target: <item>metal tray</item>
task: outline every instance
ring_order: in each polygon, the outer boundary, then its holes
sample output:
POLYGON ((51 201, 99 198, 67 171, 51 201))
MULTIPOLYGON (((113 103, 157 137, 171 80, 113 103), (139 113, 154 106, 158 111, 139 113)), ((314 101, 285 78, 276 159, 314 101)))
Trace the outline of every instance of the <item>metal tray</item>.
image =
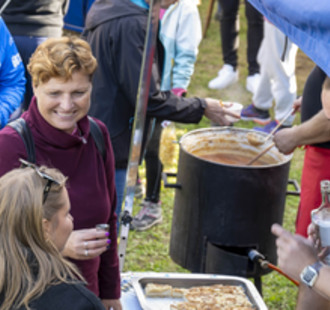
POLYGON ((172 303, 182 301, 181 299, 175 298, 151 298, 146 296, 144 290, 145 286, 149 283, 164 284, 168 284, 174 287, 189 288, 195 286, 204 286, 217 284, 241 286, 252 304, 256 310, 267 310, 267 308, 259 293, 253 283, 245 278, 229 276, 212 275, 202 274, 164 273, 155 274, 156 275, 138 277, 132 279, 133 286, 141 306, 145 310, 169 310, 172 303))

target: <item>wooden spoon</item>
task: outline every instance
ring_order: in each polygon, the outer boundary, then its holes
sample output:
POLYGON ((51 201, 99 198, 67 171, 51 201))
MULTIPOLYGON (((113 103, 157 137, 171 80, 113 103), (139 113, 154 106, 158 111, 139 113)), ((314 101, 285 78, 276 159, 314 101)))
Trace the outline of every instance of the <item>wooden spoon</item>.
POLYGON ((275 146, 275 143, 274 142, 272 143, 266 148, 259 153, 251 160, 247 163, 247 166, 250 166, 251 165, 262 156, 267 152, 274 146, 275 146))

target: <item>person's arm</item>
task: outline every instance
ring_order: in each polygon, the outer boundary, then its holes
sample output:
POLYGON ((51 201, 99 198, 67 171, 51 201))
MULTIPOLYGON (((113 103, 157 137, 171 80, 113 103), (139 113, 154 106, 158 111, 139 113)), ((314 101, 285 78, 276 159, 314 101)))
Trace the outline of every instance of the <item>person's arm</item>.
POLYGON ((320 269, 319 276, 312 289, 306 285, 302 283, 300 283, 298 296, 297 301, 296 310, 309 310, 311 309, 316 310, 320 310, 329 309, 330 305, 329 292, 324 292, 323 289, 325 288, 329 288, 329 279, 330 273, 325 276, 322 281, 326 279, 327 282, 321 284, 320 280, 330 267, 325 266, 320 269), (322 288, 320 291, 319 285, 322 284, 322 288))
POLYGON ((283 228, 278 224, 274 224, 271 229, 272 233, 277 237, 276 244, 277 246, 278 264, 281 269, 295 280, 300 281, 300 274, 305 267, 314 263, 318 260, 317 252, 313 245, 312 241, 305 238, 299 235, 293 235, 288 231, 283 228))
MULTIPOLYGON (((192 75, 194 71, 194 67, 197 57, 198 51, 198 47, 201 41, 202 36, 200 16, 196 4, 187 4, 183 1, 180 14, 180 18, 178 22, 175 40, 175 47, 174 62, 172 70, 172 88, 175 89, 181 88, 187 90, 192 75)), ((164 22, 166 22, 165 18, 164 22)))
POLYGON ((1 40, 0 53, 0 128, 4 127, 7 123, 11 115, 20 105, 23 99, 25 88, 25 73, 23 64, 14 42, 14 41, 1 17, 0 20, 0 36, 1 40))
POLYGON ((330 285, 329 281, 330 277, 330 266, 326 265, 324 265, 320 270, 319 275, 313 287, 314 290, 325 298, 327 298, 329 301, 330 299, 330 285))
MULTIPOLYGON (((299 235, 293 235, 278 224, 274 224, 271 229, 273 234, 277 237, 276 243, 277 247, 278 263, 280 268, 294 279, 300 282, 300 289, 307 290, 304 295, 299 293, 301 300, 298 302, 302 303, 302 298, 307 303, 309 299, 313 299, 315 298, 314 294, 309 294, 307 291, 311 289, 301 282, 300 275, 303 270, 306 266, 314 264, 315 262, 319 260, 317 251, 312 241, 305 238, 299 235)), ((312 289, 326 299, 330 300, 330 286, 329 282, 330 270, 330 266, 323 265, 319 271, 319 275, 312 289)), ((323 304, 325 301, 321 297, 320 303, 323 304)), ((317 295, 315 299, 318 299, 317 295)))
POLYGON ((302 145, 306 145, 325 142, 330 140, 330 120, 326 116, 323 109, 307 121, 297 126, 290 128, 282 129, 278 131, 275 135, 273 140, 277 148, 283 153, 287 154, 292 152, 298 146, 302 145))
POLYGON ((321 96, 322 104, 325 115, 329 120, 330 118, 330 78, 327 76, 324 81, 321 96))
MULTIPOLYGON (((221 125, 228 125, 231 123, 224 117, 227 115, 235 116, 220 105, 219 100, 207 98, 208 99, 194 98, 182 98, 175 95, 170 91, 160 91, 160 85, 161 77, 156 59, 154 58, 151 75, 148 108, 147 112, 149 117, 153 117, 185 123, 198 123, 204 115, 212 121, 221 125)), ((140 22, 129 23, 129 30, 125 24, 118 26, 119 31, 125 31, 125 39, 120 48, 115 43, 112 54, 117 56, 116 61, 116 65, 117 69, 116 74, 120 89, 126 96, 132 107, 135 107, 137 93, 144 46, 145 30, 140 22), (134 53, 126 52, 134 50, 134 53)), ((125 23, 125 19, 122 21, 118 23, 125 23)))

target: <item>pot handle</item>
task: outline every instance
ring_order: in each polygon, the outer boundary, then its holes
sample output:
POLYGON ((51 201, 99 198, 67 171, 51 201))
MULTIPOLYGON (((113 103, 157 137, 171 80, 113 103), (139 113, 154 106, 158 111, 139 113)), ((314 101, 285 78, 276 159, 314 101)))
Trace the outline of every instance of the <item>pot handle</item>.
POLYGON ((300 186, 297 180, 293 179, 289 179, 288 181, 288 185, 293 185, 295 189, 294 191, 287 190, 286 193, 286 195, 300 196, 301 190, 300 186))
POLYGON ((180 184, 172 183, 168 183, 168 177, 177 177, 177 173, 166 172, 162 172, 162 178, 164 183, 164 187, 167 188, 174 188, 181 189, 182 187, 182 185, 180 184))

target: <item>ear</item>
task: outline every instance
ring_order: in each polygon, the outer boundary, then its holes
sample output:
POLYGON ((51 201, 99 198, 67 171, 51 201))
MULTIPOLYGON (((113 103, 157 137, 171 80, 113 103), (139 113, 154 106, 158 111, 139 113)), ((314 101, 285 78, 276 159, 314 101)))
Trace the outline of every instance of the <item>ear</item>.
POLYGON ((37 90, 37 86, 36 88, 32 83, 32 87, 33 95, 35 95, 37 90))
POLYGON ((51 222, 46 219, 43 219, 42 222, 44 232, 45 236, 45 239, 48 240, 50 238, 51 234, 51 222))

